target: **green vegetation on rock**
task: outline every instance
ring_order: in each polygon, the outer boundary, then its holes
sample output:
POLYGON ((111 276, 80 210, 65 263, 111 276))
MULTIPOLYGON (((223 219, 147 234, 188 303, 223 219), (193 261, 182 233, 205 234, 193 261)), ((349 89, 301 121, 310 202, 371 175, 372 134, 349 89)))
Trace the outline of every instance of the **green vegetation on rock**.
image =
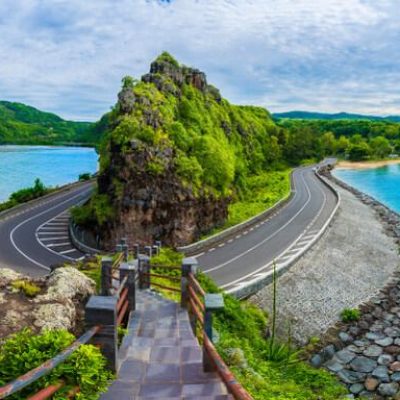
POLYGON ((54 114, 46 112, 40 111, 24 104, 4 101, 0 101, 0 144, 51 144, 74 143, 93 143, 94 135, 87 130, 92 124, 88 122, 80 122, 66 121, 54 114))

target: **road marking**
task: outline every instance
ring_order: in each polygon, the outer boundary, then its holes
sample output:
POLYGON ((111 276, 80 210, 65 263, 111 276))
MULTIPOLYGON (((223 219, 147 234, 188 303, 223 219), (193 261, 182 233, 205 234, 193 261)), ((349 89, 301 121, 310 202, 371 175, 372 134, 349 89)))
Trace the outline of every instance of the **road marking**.
POLYGON ((65 246, 69 246, 72 244, 69 242, 65 242, 61 243, 53 243, 45 245, 48 247, 58 247, 65 246))
POLYGON ((74 248, 72 249, 71 249, 59 252, 58 254, 66 254, 77 251, 78 250, 74 248))
POLYGON ((54 236, 61 235, 65 235, 66 232, 64 231, 51 231, 53 232, 46 231, 44 232, 40 231, 36 233, 39 235, 56 235, 54 236))
MULTIPOLYGON (((29 256, 16 245, 14 238, 15 233, 20 227, 44 214, 45 214, 52 210, 57 208, 62 205, 76 198, 80 197, 84 197, 84 195, 89 194, 89 190, 86 190, 64 200, 49 208, 22 221, 13 228, 9 235, 10 240, 12 245, 17 251, 19 253, 28 260, 39 267, 49 271, 51 269, 29 256)), ((60 196, 61 198, 71 194, 70 192, 65 196, 60 196)), ((90 193, 92 190, 90 188, 90 193)), ((41 244, 40 241, 37 242, 41 244)), ((50 249, 47 250, 51 251, 50 249)))
MULTIPOLYGON (((219 287, 222 289, 224 289, 228 286, 232 285, 241 280, 250 277, 256 273, 272 266, 274 261, 272 261, 265 265, 252 272, 249 274, 235 280, 219 287)), ((325 192, 321 189, 320 185, 317 185, 318 189, 320 190, 323 195, 323 203, 320 209, 309 225, 310 226, 312 226, 317 220, 321 214, 326 204, 327 200, 327 198, 325 192)), ((295 245, 296 241, 290 246, 282 252, 277 258, 278 260, 287 250, 291 250, 291 248, 295 245)), ((308 187, 304 179, 303 174, 300 175, 303 177, 303 180, 306 185, 306 186, 308 190, 308 187)), ((283 265, 280 263, 276 263, 277 268, 278 266, 279 265, 283 265)), ((315 238, 312 240, 316 240, 316 236, 315 238)), ((312 243, 311 241, 310 244, 312 243)))
POLYGON ((233 239, 229 239, 227 243, 232 243, 233 241, 233 239))
POLYGON ((226 245, 224 244, 226 243, 222 243, 217 246, 220 247, 220 248, 226 245))
MULTIPOLYGON (((260 242, 248 249, 242 253, 225 262, 204 271, 205 272, 211 272, 219 269, 239 259, 262 245, 276 235, 292 222, 305 208, 311 200, 311 192, 304 178, 304 174, 302 172, 300 175, 305 186, 308 194, 308 198, 306 202, 296 214, 277 230, 260 242)), ((223 287, 225 286, 220 286, 223 287)))
POLYGON ((243 235, 239 234, 237 235, 236 235, 235 239, 238 239, 243 235))
POLYGON ((69 236, 61 236, 57 237, 52 237, 40 238, 40 241, 50 241, 54 240, 69 239, 69 236))
POLYGON ((217 249, 214 248, 212 248, 207 251, 209 252, 211 252, 217 249))

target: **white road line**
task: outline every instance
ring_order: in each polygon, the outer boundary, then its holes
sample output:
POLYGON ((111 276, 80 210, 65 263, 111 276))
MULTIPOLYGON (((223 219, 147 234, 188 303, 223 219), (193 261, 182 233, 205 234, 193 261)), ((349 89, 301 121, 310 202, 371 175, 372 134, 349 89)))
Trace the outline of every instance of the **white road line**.
POLYGON ((212 248, 207 251, 210 252, 217 250, 214 248, 212 248))
POLYGON ((227 243, 232 243, 233 241, 233 239, 229 239, 227 243))
POLYGON ((235 239, 238 239, 243 235, 239 234, 237 235, 236 235, 235 239))
POLYGON ((58 247, 65 246, 69 246, 72 244, 69 242, 65 242, 61 243, 53 243, 45 245, 48 247, 58 247))
POLYGON ((300 175, 305 185, 308 194, 308 198, 306 202, 296 214, 277 230, 263 240, 252 247, 248 249, 244 252, 223 263, 211 268, 203 271, 206 272, 210 272, 221 268, 239 259, 262 245, 273 237, 277 234, 292 222, 305 208, 311 200, 311 193, 307 184, 304 178, 304 174, 302 172, 300 175))
MULTIPOLYGON (((241 280, 251 276, 260 271, 269 267, 273 264, 273 261, 244 276, 240 278, 219 287, 224 290, 226 287, 231 285, 241 280)), ((319 211, 310 224, 311 227, 317 220, 321 214, 326 205, 327 199, 325 192, 323 191, 319 185, 317 185, 318 189, 322 192, 323 196, 323 203, 319 211)), ((285 254, 287 250, 292 250, 292 246, 295 246, 295 241, 294 243, 282 252, 277 258, 278 259, 284 254, 285 254)), ((306 183, 304 179, 303 177, 304 184, 305 183, 306 183)), ((307 183, 306 185, 307 189, 308 189, 307 183)), ((278 262, 277 265, 278 267, 278 262)))
POLYGON ((58 254, 66 254, 71 253, 76 251, 78 250, 74 248, 72 249, 71 249, 59 252, 58 254))
POLYGON ((53 237, 45 238, 40 238, 40 241, 50 241, 54 240, 69 239, 69 237, 67 236, 61 236, 57 237, 53 237))
POLYGON ((74 196, 68 198, 61 202, 60 202, 53 206, 49 208, 24 220, 15 226, 10 233, 9 236, 12 246, 25 258, 39 267, 49 271, 51 269, 30 257, 17 246, 14 239, 14 235, 17 229, 29 222, 40 216, 45 214, 52 210, 57 208, 61 205, 66 203, 78 197, 82 197, 86 192, 81 192, 74 196))
POLYGON ((56 231, 66 231, 66 229, 65 228, 53 227, 49 226, 51 227, 43 226, 45 227, 40 228, 39 232, 56 231))
POLYGON ((225 243, 222 243, 217 246, 220 247, 220 248, 225 246, 225 243))
POLYGON ((54 236, 61 235, 65 235, 66 232, 64 231, 57 231, 59 232, 54 231, 50 232, 48 231, 42 232, 44 231, 37 232, 38 235, 56 235, 54 236))

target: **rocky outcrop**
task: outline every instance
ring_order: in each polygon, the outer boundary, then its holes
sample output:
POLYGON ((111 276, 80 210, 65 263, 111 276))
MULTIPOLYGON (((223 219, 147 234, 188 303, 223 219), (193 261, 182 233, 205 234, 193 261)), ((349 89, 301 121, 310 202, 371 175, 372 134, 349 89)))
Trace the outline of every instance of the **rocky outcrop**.
POLYGON ((106 193, 111 197, 117 219, 106 223, 102 230, 104 247, 112 249, 121 237, 126 237, 129 243, 149 244, 156 240, 162 240, 166 245, 179 246, 189 243, 199 238, 201 234, 224 222, 227 216, 228 199, 199 194, 195 196, 191 188, 183 186, 181 180, 176 176, 174 150, 170 148, 160 149, 149 146, 142 146, 139 142, 132 140, 130 149, 122 154, 118 148, 113 148, 113 158, 107 174, 100 175, 98 182, 100 193, 106 193), (117 195, 118 188, 115 184, 115 177, 123 184, 123 194, 117 195), (157 164, 162 172, 149 172, 149 165, 157 164))
POLYGON ((76 269, 72 267, 62 267, 53 271, 47 278, 30 278, 9 269, 0 269, 0 321, 0 339, 18 331, 25 327, 30 327, 35 333, 45 329, 66 329, 74 332, 78 331, 83 317, 83 307, 88 297, 95 292, 95 283, 76 269), (15 287, 16 281, 24 281, 40 289, 39 293, 30 296, 15 287))

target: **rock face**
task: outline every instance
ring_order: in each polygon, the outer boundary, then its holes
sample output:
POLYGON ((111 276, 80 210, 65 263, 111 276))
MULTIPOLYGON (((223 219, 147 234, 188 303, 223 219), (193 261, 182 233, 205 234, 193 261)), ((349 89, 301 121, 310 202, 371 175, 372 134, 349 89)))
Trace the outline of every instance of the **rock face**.
POLYGON ((87 298, 95 292, 95 283, 73 267, 63 267, 55 270, 47 278, 32 279, 8 269, 0 269, 0 290, 2 294, 0 298, 0 321, 0 340, 13 333, 17 332, 25 327, 29 327, 35 332, 45 329, 66 329, 75 332, 82 317, 84 304, 87 298), (12 288, 12 283, 17 280, 21 280, 36 284, 41 290, 37 295, 30 297, 12 288))
POLYGON ((132 139, 130 150, 123 155, 118 147, 112 149, 113 158, 110 167, 98 180, 99 193, 106 193, 111 196, 116 218, 102 229, 104 247, 112 249, 116 242, 122 237, 127 237, 129 243, 151 244, 156 240, 162 240, 166 245, 177 246, 187 244, 197 239, 202 234, 223 223, 227 216, 228 198, 218 199, 211 195, 205 196, 195 196, 192 190, 188 187, 184 187, 175 172, 174 151, 168 148, 163 150, 148 146, 142 146, 136 141, 132 139), (163 172, 159 174, 149 173, 147 167, 155 158, 162 163, 163 172), (115 176, 119 176, 124 183, 123 188, 123 193, 120 197, 116 196, 115 176))

